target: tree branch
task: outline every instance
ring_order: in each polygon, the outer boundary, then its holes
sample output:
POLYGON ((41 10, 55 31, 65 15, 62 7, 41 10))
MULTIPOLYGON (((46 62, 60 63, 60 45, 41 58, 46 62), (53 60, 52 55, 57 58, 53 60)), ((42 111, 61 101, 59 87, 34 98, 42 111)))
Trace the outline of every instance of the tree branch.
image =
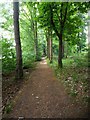
POLYGON ((61 21, 61 25, 62 23, 62 14, 63 4, 62 2, 60 11, 61 21))
POLYGON ((50 4, 50 8, 51 18, 51 23, 54 30, 58 37, 60 37, 60 35, 57 29, 53 20, 53 13, 51 5, 50 4))
POLYGON ((65 10, 65 14, 63 22, 63 26, 64 25, 66 20, 67 14, 68 4, 68 2, 65 10))

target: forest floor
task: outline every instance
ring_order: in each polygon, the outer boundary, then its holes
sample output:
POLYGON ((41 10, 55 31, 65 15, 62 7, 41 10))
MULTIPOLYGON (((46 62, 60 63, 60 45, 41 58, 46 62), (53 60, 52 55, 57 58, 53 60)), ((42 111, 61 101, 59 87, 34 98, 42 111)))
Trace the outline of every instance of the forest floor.
POLYGON ((2 117, 7 118, 17 118, 21 117, 28 118, 86 118, 88 115, 88 111, 87 107, 82 104, 81 102, 79 103, 75 102, 68 94, 63 85, 56 77, 53 70, 48 66, 45 59, 42 60, 42 61, 38 63, 36 68, 29 76, 27 81, 25 82, 24 83, 13 99, 13 107, 12 111, 4 116, 2 117))

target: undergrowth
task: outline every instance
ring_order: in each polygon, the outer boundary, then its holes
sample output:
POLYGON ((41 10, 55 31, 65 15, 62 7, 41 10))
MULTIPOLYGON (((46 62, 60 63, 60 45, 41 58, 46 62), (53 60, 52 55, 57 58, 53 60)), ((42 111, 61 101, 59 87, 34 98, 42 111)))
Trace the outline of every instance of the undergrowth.
MULTIPOLYGON (((80 102, 84 101, 82 102, 87 103, 89 100, 90 99, 88 95, 88 79, 89 81, 88 74, 88 58, 86 54, 84 55, 80 54, 79 56, 77 55, 72 56, 74 57, 69 57, 65 59, 63 59, 63 67, 62 69, 58 68, 58 65, 56 59, 55 61, 54 59, 52 64, 49 64, 55 71, 56 76, 60 79, 58 80, 61 81, 65 87, 66 90, 69 94, 71 96, 75 98, 76 98, 77 101, 82 101, 80 102)), ((48 60, 47 62, 49 63, 48 60)))
POLYGON ((6 115, 7 113, 8 115, 11 111, 13 107, 13 104, 11 102, 7 104, 5 108, 6 115))

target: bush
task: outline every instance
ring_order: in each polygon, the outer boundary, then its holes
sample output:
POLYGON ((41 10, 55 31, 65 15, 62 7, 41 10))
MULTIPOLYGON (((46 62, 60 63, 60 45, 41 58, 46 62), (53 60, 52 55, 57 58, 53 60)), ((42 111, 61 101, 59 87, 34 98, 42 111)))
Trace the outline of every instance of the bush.
POLYGON ((69 94, 71 96, 75 97, 77 101, 78 99, 78 98, 82 101, 83 99, 83 102, 87 102, 88 100, 88 84, 87 69, 88 66, 87 62, 88 64, 87 60, 88 56, 87 58, 87 53, 83 53, 78 55, 76 54, 71 57, 72 58, 63 59, 63 68, 61 69, 59 68, 58 70, 57 64, 57 60, 54 60, 52 64, 49 65, 55 70, 56 75, 63 84, 64 85, 66 90, 69 94))
POLYGON ((88 58, 87 53, 81 53, 81 54, 74 56, 74 64, 78 67, 87 67, 88 65, 88 58))
POLYGON ((26 51, 23 55, 23 67, 24 69, 33 68, 34 66, 35 58, 35 54, 33 53, 26 53, 26 51))
POLYGON ((8 73, 15 69, 16 63, 15 50, 15 48, 11 42, 7 42, 9 41, 7 39, 3 39, 2 44, 2 72, 4 73, 8 73))

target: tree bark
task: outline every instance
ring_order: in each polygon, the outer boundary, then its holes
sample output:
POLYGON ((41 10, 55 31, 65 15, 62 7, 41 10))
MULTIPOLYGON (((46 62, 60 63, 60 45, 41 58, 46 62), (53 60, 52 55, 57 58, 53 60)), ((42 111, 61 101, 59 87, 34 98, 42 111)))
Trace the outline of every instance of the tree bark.
POLYGON ((52 31, 50 31, 50 38, 49 40, 50 44, 50 48, 49 46, 50 50, 49 48, 50 54, 50 63, 52 63, 53 54, 52 45, 52 31))
POLYGON ((21 46, 20 37, 19 24, 19 2, 13 2, 14 14, 14 32, 15 36, 16 50, 16 76, 15 74, 16 79, 19 79, 23 77, 23 73, 22 62, 22 53, 21 46))
POLYGON ((50 37, 48 37, 47 42, 47 51, 48 53, 47 54, 50 61, 50 37))
POLYGON ((47 47, 47 58, 49 58, 49 41, 48 36, 48 32, 46 30, 46 35, 47 47))
POLYGON ((36 60, 38 60, 38 44, 37 31, 37 21, 35 21, 35 24, 34 29, 35 27, 34 31, 35 33, 34 32, 35 35, 35 39, 34 37, 35 41, 35 50, 36 56, 36 60))
POLYGON ((47 58, 49 58, 49 40, 47 38, 47 58))
POLYGON ((64 40, 62 43, 62 58, 64 58, 64 40))
POLYGON ((47 46, 47 58, 49 58, 51 64, 52 62, 53 56, 52 43, 52 32, 49 28, 46 34, 47 46))
POLYGON ((62 68, 63 67, 62 62, 62 34, 61 32, 59 39, 59 47, 58 60, 58 67, 62 68))

